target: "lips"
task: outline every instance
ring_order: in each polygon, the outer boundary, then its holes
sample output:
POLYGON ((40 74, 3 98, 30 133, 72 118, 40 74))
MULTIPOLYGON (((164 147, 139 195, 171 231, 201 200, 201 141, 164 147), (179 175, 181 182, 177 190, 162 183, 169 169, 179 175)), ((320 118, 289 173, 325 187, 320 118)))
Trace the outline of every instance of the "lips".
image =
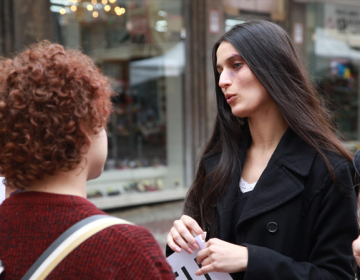
POLYGON ((225 96, 226 99, 228 104, 229 104, 235 100, 236 98, 236 94, 232 94, 226 93, 225 96))

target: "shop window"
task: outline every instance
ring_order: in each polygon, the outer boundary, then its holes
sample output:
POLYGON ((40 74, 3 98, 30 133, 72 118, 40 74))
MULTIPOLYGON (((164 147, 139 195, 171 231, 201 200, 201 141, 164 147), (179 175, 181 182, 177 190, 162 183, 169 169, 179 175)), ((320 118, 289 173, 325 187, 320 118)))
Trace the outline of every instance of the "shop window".
POLYGON ((340 131, 345 134, 347 140, 356 140, 358 136, 357 134, 358 130, 358 67, 350 59, 330 59, 328 68, 326 72, 323 76, 323 81, 322 81, 324 93, 330 97, 330 105, 332 110, 335 114, 335 120, 340 131))
POLYGON ((345 141, 360 141, 359 102, 360 86, 359 82, 360 68, 360 6, 351 6, 331 4, 314 3, 308 5, 307 18, 308 40, 309 70, 325 96, 330 102, 330 107, 334 113, 336 123, 338 128, 345 137, 345 141))
MULTIPOLYGON (((115 198, 156 191, 177 189, 184 185, 183 100, 183 72, 185 60, 185 47, 181 34, 183 27, 182 0, 66 0, 50 0, 54 29, 57 41, 69 47, 78 48, 91 57, 109 79, 112 87, 116 94, 113 98, 114 110, 108 125, 108 157, 103 175, 98 179, 88 184, 88 197, 115 198)), ((124 200, 113 207, 126 206, 126 199, 124 200)))

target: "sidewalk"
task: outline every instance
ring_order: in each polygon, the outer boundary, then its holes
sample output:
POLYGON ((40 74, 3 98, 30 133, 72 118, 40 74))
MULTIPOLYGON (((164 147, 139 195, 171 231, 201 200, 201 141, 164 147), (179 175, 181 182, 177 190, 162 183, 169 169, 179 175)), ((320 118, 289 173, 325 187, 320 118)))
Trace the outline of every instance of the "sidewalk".
POLYGON ((122 210, 111 211, 107 211, 108 214, 117 217, 127 220, 133 223, 146 228, 152 233, 162 249, 165 251, 167 235, 172 226, 174 221, 180 218, 182 214, 182 210, 184 201, 177 201, 175 202, 171 202, 146 206, 142 206, 134 208, 122 210))

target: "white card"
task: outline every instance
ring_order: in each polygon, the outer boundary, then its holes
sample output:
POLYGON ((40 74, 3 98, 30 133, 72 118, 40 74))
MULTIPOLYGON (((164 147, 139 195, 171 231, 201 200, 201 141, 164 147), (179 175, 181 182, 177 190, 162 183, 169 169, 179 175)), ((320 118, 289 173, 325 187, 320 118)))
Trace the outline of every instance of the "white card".
POLYGON ((174 253, 166 259, 171 266, 175 276, 175 280, 193 280, 197 279, 202 280, 232 280, 232 277, 227 273, 211 272, 207 274, 200 276, 196 276, 195 273, 199 268, 199 266, 196 262, 196 258, 197 254, 200 250, 205 248, 205 245, 203 241, 200 236, 195 236, 196 239, 199 245, 200 249, 194 251, 192 255, 183 250, 179 253, 174 253))

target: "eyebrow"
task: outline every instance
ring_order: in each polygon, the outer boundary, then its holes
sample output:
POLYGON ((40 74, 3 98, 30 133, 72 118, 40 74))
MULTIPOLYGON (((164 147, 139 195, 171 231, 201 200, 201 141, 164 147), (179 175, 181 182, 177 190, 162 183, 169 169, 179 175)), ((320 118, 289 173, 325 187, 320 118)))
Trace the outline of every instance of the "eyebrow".
MULTIPOLYGON (((234 54, 232 55, 225 60, 226 63, 234 59, 234 58, 238 58, 243 59, 241 58, 243 57, 238 54, 234 54)), ((217 69, 221 68, 221 66, 219 65, 217 65, 216 68, 217 69)))

